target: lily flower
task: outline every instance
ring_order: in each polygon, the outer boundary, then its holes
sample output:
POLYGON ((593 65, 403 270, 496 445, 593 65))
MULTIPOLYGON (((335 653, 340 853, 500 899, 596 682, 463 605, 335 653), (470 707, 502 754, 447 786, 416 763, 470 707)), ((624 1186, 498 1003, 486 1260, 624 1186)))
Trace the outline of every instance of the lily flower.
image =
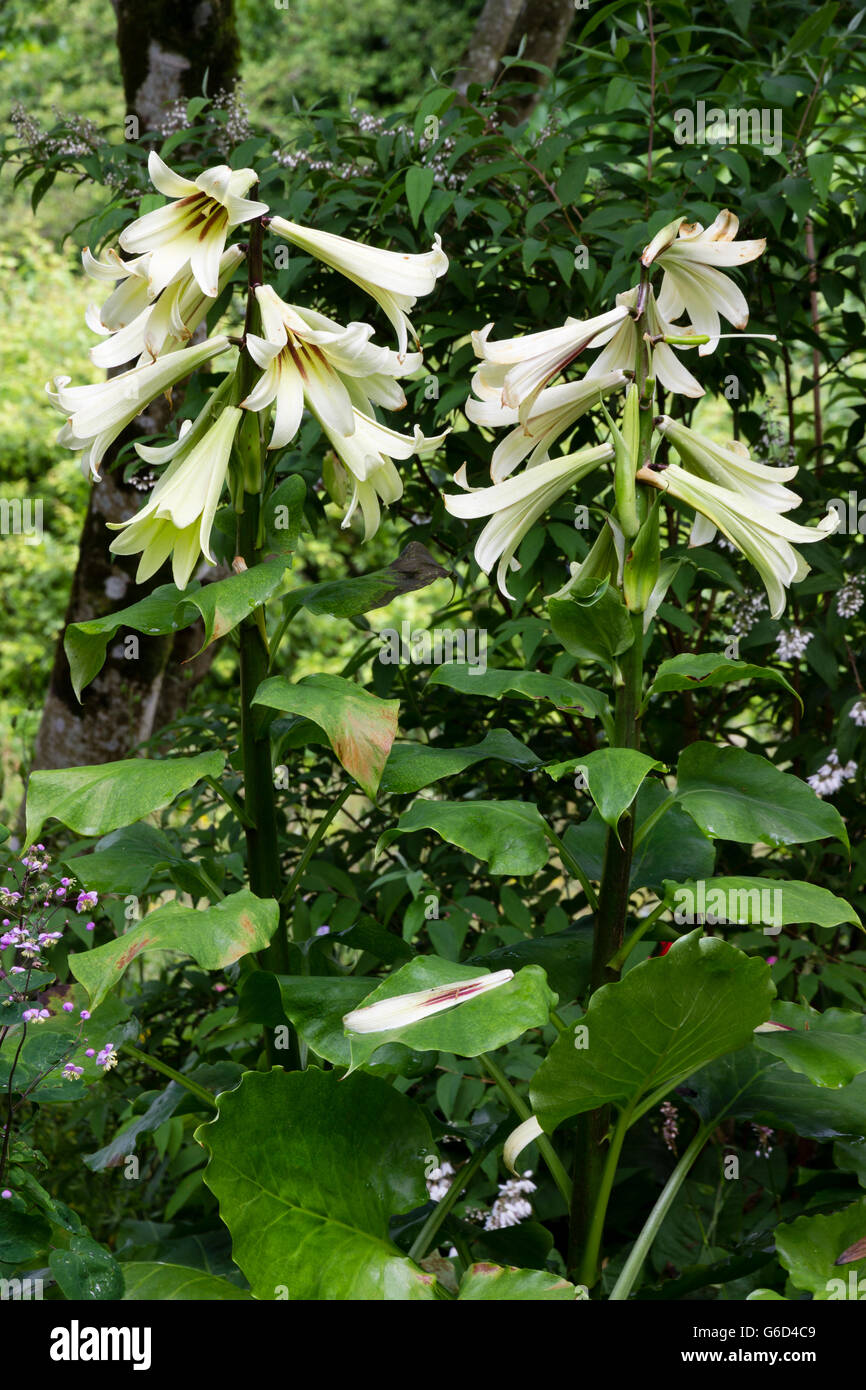
MULTIPOLYGON (((591 345, 604 347, 586 373, 587 379, 599 379, 616 369, 634 372, 638 344, 637 327, 634 319, 630 316, 613 329, 600 333, 591 345)), ((664 342, 657 342, 650 348, 650 373, 670 392, 696 398, 704 394, 704 388, 684 366, 671 346, 664 342)), ((684 336, 689 330, 673 325, 663 315, 650 287, 646 305, 646 328, 651 337, 684 336)), ((638 286, 617 296, 617 304, 633 309, 637 306, 638 286)))
POLYGON ((284 448, 296 434, 305 402, 322 425, 341 435, 350 435, 355 430, 354 407, 372 416, 371 400, 392 409, 404 408, 407 399, 395 379, 418 369, 422 355, 409 353, 402 359, 397 353, 369 342, 374 329, 360 321, 344 327, 321 314, 282 302, 271 288, 263 285, 255 291, 261 309, 264 337, 247 334, 247 349, 264 374, 241 405, 259 412, 276 400, 275 421, 269 449, 284 448))
POLYGON ((466 480, 464 463, 453 480, 468 491, 463 494, 443 494, 445 508, 452 514, 467 520, 487 515, 491 518, 478 537, 474 553, 477 564, 488 575, 498 559, 497 582, 500 589, 508 598, 513 598, 507 588, 506 577, 509 570, 519 568, 514 559, 515 553, 524 537, 538 519, 573 485, 602 463, 613 458, 613 448, 607 443, 552 460, 544 460, 493 486, 471 490, 466 480))
POLYGON ((628 315, 628 307, 619 304, 614 309, 586 321, 569 318, 558 328, 496 341, 490 341, 491 323, 472 334, 474 350, 483 364, 475 378, 481 393, 491 399, 497 393, 503 406, 516 409, 521 423, 526 421, 540 392, 594 340, 607 329, 616 328, 628 315))
POLYGON ((425 437, 416 425, 412 438, 391 429, 352 406, 352 431, 345 433, 338 432, 322 417, 320 423, 343 467, 329 466, 325 479, 332 500, 347 507, 341 526, 347 529, 359 506, 363 517, 365 542, 374 535, 380 523, 380 501, 387 505, 399 500, 403 491, 402 481, 392 459, 408 459, 413 453, 423 458, 436 451, 448 434, 447 430, 438 436, 425 437))
MULTIPOLYGON (((212 306, 213 300, 204 294, 191 273, 187 271, 180 274, 159 296, 156 301, 147 305, 131 322, 112 331, 106 340, 91 350, 89 356, 94 365, 108 369, 138 359, 136 365, 143 366, 156 360, 160 355, 174 351, 187 343, 212 306)), ((240 246, 231 246, 221 256, 218 286, 220 293, 245 255, 240 246)), ((103 310, 97 311, 104 321, 103 310)))
POLYGON ((89 305, 85 313, 85 320, 92 331, 104 336, 124 328, 141 314, 154 297, 149 286, 150 253, 124 261, 113 248, 107 248, 103 259, 94 257, 87 246, 82 252, 82 265, 88 277, 104 285, 112 285, 112 290, 102 306, 89 305))
POLYGON ((790 511, 801 504, 800 495, 781 484, 794 478, 799 470, 797 466, 781 467, 764 465, 752 460, 746 447, 737 440, 722 446, 668 416, 660 416, 655 423, 659 431, 669 439, 690 471, 721 487, 732 489, 747 498, 778 513, 790 511))
POLYGON ((184 437, 159 452, 163 458, 173 451, 174 457, 156 484, 149 500, 139 513, 128 522, 108 523, 110 529, 122 532, 111 543, 110 549, 114 554, 126 555, 142 553, 135 582, 141 583, 152 576, 171 554, 174 581, 178 589, 185 589, 201 552, 211 564, 216 562, 210 550, 210 538, 213 521, 225 480, 234 438, 242 413, 238 407, 224 407, 216 420, 194 444, 184 437))
POLYGON ((121 248, 135 255, 150 252, 149 281, 152 296, 158 294, 188 265, 202 292, 210 298, 217 297, 220 263, 228 232, 238 225, 268 213, 267 205, 244 196, 258 179, 255 171, 248 168, 233 171, 228 165, 217 165, 206 170, 193 181, 174 173, 155 152, 151 151, 148 160, 149 175, 156 188, 173 202, 144 215, 125 228, 119 238, 121 248))
POLYGON ((711 341, 698 347, 701 356, 714 352, 720 333, 720 314, 738 329, 745 329, 750 311, 742 290, 720 269, 747 264, 762 254, 766 246, 765 239, 736 241, 739 219, 732 213, 724 209, 706 230, 700 223, 688 224, 679 218, 656 235, 643 252, 642 261, 646 267, 656 262, 665 269, 658 303, 661 316, 672 321, 686 311, 695 334, 708 336, 711 341))
POLYGON ((344 1016, 343 1023, 347 1031, 361 1034, 372 1033, 404 1028, 499 987, 513 978, 514 971, 507 969, 454 983, 392 997, 353 1011, 344 1016))
POLYGON ((772 618, 778 618, 785 609, 787 587, 807 574, 810 568, 791 543, 810 543, 826 539, 839 526, 839 516, 830 511, 816 527, 805 527, 792 521, 760 500, 760 486, 752 497, 743 489, 720 486, 676 464, 669 464, 661 471, 650 466, 640 469, 636 475, 639 480, 671 494, 699 513, 741 551, 758 572, 767 591, 772 618))
POLYGON ((491 460, 491 476, 494 482, 500 482, 510 475, 528 455, 530 467, 547 457, 551 444, 581 416, 599 401, 600 396, 625 384, 628 379, 624 371, 614 370, 590 380, 588 374, 578 380, 547 388, 538 395, 524 422, 520 423, 517 409, 501 405, 501 391, 486 387, 478 372, 473 380, 473 387, 479 399, 470 397, 464 411, 471 423, 489 428, 516 426, 496 447, 491 460))
POLYGON ((216 336, 201 343, 163 355, 154 363, 139 367, 92 385, 69 386, 70 378, 65 376, 56 377, 45 387, 50 399, 57 409, 69 417, 58 436, 58 442, 71 449, 83 451, 81 471, 99 481, 99 465, 108 447, 149 403, 211 358, 227 350, 230 344, 226 336, 216 336))
POLYGON ((378 302, 397 332, 399 353, 406 354, 409 332, 418 340, 408 316, 417 299, 432 292, 437 278, 448 270, 448 258, 442 250, 440 237, 435 235, 433 248, 427 253, 413 254, 383 250, 337 235, 315 229, 275 216, 270 220, 269 229, 350 279, 378 302))

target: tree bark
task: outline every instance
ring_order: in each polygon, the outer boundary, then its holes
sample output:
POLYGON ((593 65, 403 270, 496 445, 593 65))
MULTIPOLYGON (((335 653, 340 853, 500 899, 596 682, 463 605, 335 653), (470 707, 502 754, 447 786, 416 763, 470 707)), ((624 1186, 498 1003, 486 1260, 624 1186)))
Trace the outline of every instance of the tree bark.
POLYGON ((464 96, 471 83, 487 85, 493 81, 497 73, 501 59, 509 50, 509 42, 519 16, 524 6, 524 0, 486 0, 454 83, 455 89, 464 96))
MULTIPOLYGON (((33 768, 53 768, 100 763, 122 758, 181 711, 194 684, 208 670, 213 650, 184 666, 202 644, 202 628, 197 625, 172 637, 138 635, 137 644, 125 642, 122 629, 111 643, 104 668, 84 693, 81 705, 74 696, 61 631, 34 751, 33 768)), ((173 103, 201 92, 206 71, 210 93, 230 89, 237 79, 239 55, 232 0, 210 0, 188 7, 171 0, 112 0, 118 21, 117 38, 128 115, 135 116, 142 133, 154 129, 173 103)), ((64 626, 133 605, 171 578, 168 565, 142 586, 133 582, 138 557, 114 557, 107 548, 111 537, 104 523, 131 518, 142 504, 142 492, 111 467, 124 441, 163 429, 169 414, 162 398, 152 404, 120 439, 103 461, 102 480, 91 489, 64 626)))
MULTIPOLYGON (((464 95, 471 83, 491 84, 497 75, 503 58, 517 53, 523 43, 522 57, 555 69, 576 12, 574 0, 488 0, 479 17, 454 85, 457 91, 464 95)), ((533 90, 524 97, 509 104, 515 119, 523 119, 530 115, 548 80, 536 69, 517 65, 510 69, 508 78, 532 84, 533 90)))

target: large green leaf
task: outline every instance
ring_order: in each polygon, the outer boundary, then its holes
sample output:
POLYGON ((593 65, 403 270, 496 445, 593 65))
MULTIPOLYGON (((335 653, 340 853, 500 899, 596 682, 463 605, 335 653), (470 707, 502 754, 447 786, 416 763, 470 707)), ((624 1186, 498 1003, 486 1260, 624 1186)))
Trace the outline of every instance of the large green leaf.
POLYGON ((844 823, 836 808, 824 801, 805 783, 793 775, 778 771, 767 759, 734 747, 698 742, 688 746, 680 756, 677 773, 677 800, 705 832, 714 838, 779 846, 807 842, 827 837, 839 838, 848 848, 848 838, 844 823))
POLYGON ((324 731, 340 763, 355 779, 371 799, 375 799, 384 768, 396 735, 399 701, 379 699, 352 681, 335 675, 313 675, 294 684, 281 675, 266 680, 258 687, 253 703, 309 719, 324 731))
POLYGON ((530 749, 505 730, 493 728, 480 743, 456 748, 445 748, 419 742, 395 744, 392 748, 380 782, 380 792, 387 794, 409 794, 487 759, 495 759, 515 765, 524 770, 532 770, 540 765, 540 761, 530 749))
POLYGON ((647 960, 630 970, 622 980, 596 990, 574 1036, 570 1031, 561 1034, 533 1078, 531 1092, 534 1111, 544 1129, 550 1131, 571 1116, 610 1102, 635 1113, 644 1097, 658 1098, 714 1058, 743 1046, 752 1036, 753 1028, 767 1019, 774 993, 769 968, 757 958, 750 958, 720 938, 704 937, 697 931, 679 939, 664 957, 647 960))
POLYGON ((866 1015, 834 1008, 821 1013, 808 1007, 785 1001, 778 1001, 773 1010, 773 1020, 785 1025, 787 1031, 758 1035, 755 1040, 757 1047, 783 1060, 793 1071, 804 1074, 818 1086, 838 1088, 848 1085, 856 1076, 866 1071, 866 1015))
POLYGON ((44 822, 53 817, 81 835, 101 835, 140 819, 164 807, 204 777, 219 777, 225 765, 225 754, 214 751, 187 757, 153 759, 136 758, 90 766, 32 772, 28 786, 26 843, 37 842, 44 822))
POLYGON ((120 629, 130 629, 148 636, 169 633, 189 626, 201 616, 206 634, 201 650, 235 627, 279 588, 285 573, 284 561, 271 561, 203 586, 194 583, 182 591, 172 584, 161 586, 145 598, 127 608, 114 611, 104 616, 68 625, 64 638, 64 648, 69 662, 72 685, 79 701, 83 690, 94 678, 103 665, 108 644, 120 629))
POLYGON ((429 1129, 420 1108, 379 1079, 362 1073, 343 1079, 314 1069, 289 1073, 277 1068, 268 1073, 246 1073, 237 1088, 218 1097, 219 1118, 197 1129, 196 1137, 211 1153, 204 1180, 219 1200, 220 1214, 232 1237, 233 1258, 248 1279, 255 1297, 269 1300, 287 1295, 293 1301, 428 1300, 435 1296, 432 1277, 423 1273, 394 1246, 389 1237, 389 1218, 426 1203, 425 1158, 434 1152, 429 1129))
POLYGON ((445 840, 488 864, 491 873, 517 876, 537 872, 547 861, 547 825, 534 805, 521 802, 495 801, 447 802, 417 800, 400 818, 396 826, 384 832, 376 846, 377 855, 400 835, 424 829, 433 830, 445 840))
POLYGON ((850 1299, 860 1300, 866 1290, 866 1280, 860 1287, 860 1282, 866 1274, 866 1253, 859 1259, 841 1266, 835 1263, 839 1256, 866 1236, 866 1196, 859 1201, 829 1215, 804 1215, 789 1223, 780 1224, 775 1231, 776 1250, 795 1287, 809 1293, 818 1301, 850 1299))
POLYGON ((632 804, 642 783, 652 770, 666 771, 665 766, 643 753, 629 748, 611 747, 544 767, 545 772, 554 779, 567 775, 581 774, 592 799, 605 823, 615 830, 623 813, 632 804))
POLYGON ((110 1253, 88 1236, 73 1234, 67 1248, 53 1250, 49 1258, 49 1263, 52 1274, 67 1299, 73 1301, 93 1301, 116 1300, 123 1296, 123 1277, 121 1267, 110 1253))
POLYGON ((384 606, 400 595, 417 590, 448 576, 448 571, 438 564, 420 542, 410 542, 396 559, 384 568, 350 579, 327 581, 295 590, 287 596, 287 610, 291 613, 303 607, 312 612, 341 617, 353 617, 384 606))
POLYGON ((250 1301, 253 1295, 224 1278, 205 1271, 175 1264, 150 1261, 135 1261, 121 1264, 125 1289, 123 1301, 250 1301))
POLYGON ((677 883, 665 880, 664 899, 673 910, 683 914, 679 920, 692 923, 697 917, 717 922, 760 925, 764 924, 781 929, 784 925, 809 923, 824 927, 831 927, 850 922, 860 926, 859 918, 850 904, 821 886, 801 881, 745 877, 720 877, 677 883))
MULTIPOLYGON (((675 875, 684 879, 706 877, 712 873, 715 860, 715 849, 711 840, 700 830, 691 816, 673 803, 639 843, 633 855, 630 878, 630 888, 646 886, 661 894, 664 881, 675 875)), ((598 812, 594 810, 587 820, 569 827, 563 841, 590 879, 601 880, 606 840, 608 831, 598 812)), ((661 803, 669 799, 669 794, 660 782, 645 782, 638 791, 635 806, 637 831, 661 803)))
POLYGON ((755 1044, 712 1063, 691 1079, 684 1093, 704 1120, 715 1119, 719 1124, 727 1115, 795 1132, 802 1137, 824 1140, 849 1136, 861 1137, 866 1131, 866 1074, 857 1075, 849 1084, 839 1089, 818 1086, 755 1044))
MULTIPOLYGON (((467 999, 451 1008, 410 1025, 375 1033, 349 1034, 352 1068, 365 1064, 384 1042, 400 1042, 417 1051, 439 1050, 459 1056, 472 1057, 494 1050, 522 1035, 526 1030, 545 1026, 557 997, 548 987, 543 970, 538 965, 529 965, 517 972, 514 978, 484 994, 467 999)), ((391 974, 363 999, 361 1007, 367 1007, 385 999, 487 976, 490 972, 475 966, 459 965, 436 956, 419 956, 391 974)))
POLYGON ((575 591, 567 598, 551 599, 547 606, 554 633, 568 653, 583 660, 597 661, 608 666, 633 644, 634 634, 628 611, 616 591, 608 586, 600 591, 594 589, 582 596, 575 591))
POLYGON ((122 976, 129 965, 144 952, 170 950, 191 956, 205 970, 223 969, 243 956, 266 947, 278 923, 279 907, 273 899, 260 899, 244 888, 213 906, 197 909, 173 902, 152 912, 127 934, 92 950, 72 955, 69 961, 70 970, 88 991, 92 1007, 96 1008, 122 976))
POLYGON ((607 712, 608 702, 604 695, 585 685, 535 671, 482 668, 461 663, 446 663, 436 668, 427 684, 447 686, 463 694, 499 699, 509 695, 535 700, 543 699, 552 702, 557 708, 588 717, 601 717, 607 712))
POLYGON ((574 1301, 579 1295, 575 1286, 559 1276, 545 1271, 504 1267, 488 1263, 476 1263, 467 1270, 462 1278, 458 1293, 458 1300, 481 1301, 532 1301, 545 1300, 574 1301))
POLYGON ((645 698, 645 706, 653 696, 672 691, 696 691, 746 680, 772 682, 784 688, 802 705, 802 701, 781 671, 728 658, 720 653, 683 653, 661 663, 645 698))
POLYGON ((183 862, 166 834, 146 821, 112 832, 101 839, 92 852, 69 853, 62 862, 68 866, 87 890, 102 894, 110 892, 142 896, 156 873, 172 864, 183 862))
MULTIPOLYGON (((374 981, 366 977, 318 976, 272 976, 263 971, 256 971, 245 983, 242 998, 243 1017, 253 1017, 273 1028, 287 1019, 294 1025, 299 1037, 315 1055, 334 1065, 347 1068, 351 1065, 350 1044, 342 1021, 344 1015, 360 1005, 374 987, 374 981)), ((389 1045, 380 1049, 369 1060, 369 1069, 381 1067, 383 1071, 398 1071, 408 1054, 407 1049, 389 1045)))

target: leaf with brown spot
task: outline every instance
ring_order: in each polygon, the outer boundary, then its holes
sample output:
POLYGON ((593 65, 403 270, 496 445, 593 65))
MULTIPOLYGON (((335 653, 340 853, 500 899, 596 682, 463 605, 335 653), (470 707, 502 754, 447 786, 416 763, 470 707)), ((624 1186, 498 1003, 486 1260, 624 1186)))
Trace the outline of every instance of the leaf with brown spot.
POLYGON ((375 799, 386 762, 397 732, 399 701, 377 698, 351 680, 332 675, 308 676, 295 685, 284 677, 274 677, 264 681, 257 690, 253 703, 308 719, 322 729, 339 761, 371 799, 375 799))
POLYGON ((205 970, 220 970, 247 954, 267 946, 278 922, 279 910, 275 900, 258 898, 245 888, 213 906, 197 909, 173 902, 150 913, 142 923, 118 939, 89 951, 74 954, 69 961, 71 973, 88 991, 91 1009, 95 1009, 118 982, 129 964, 145 951, 171 951, 190 956, 205 970))

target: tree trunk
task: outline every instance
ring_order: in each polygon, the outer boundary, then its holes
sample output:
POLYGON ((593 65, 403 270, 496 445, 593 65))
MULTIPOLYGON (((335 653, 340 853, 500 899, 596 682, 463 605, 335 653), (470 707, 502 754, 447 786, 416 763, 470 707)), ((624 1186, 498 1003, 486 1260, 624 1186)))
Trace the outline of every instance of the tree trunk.
MULTIPOLYGON (((522 57, 555 69, 576 12, 574 0, 487 0, 477 23, 454 86, 463 95, 471 83, 490 84, 496 77, 503 57, 517 53, 523 43, 522 57)), ((511 79, 532 84, 533 91, 509 105, 515 119, 521 120, 530 115, 548 79, 532 67, 515 66, 508 71, 511 79)))
MULTIPOLYGON (((137 642, 125 642, 122 629, 110 645, 104 668, 84 693, 79 705, 72 689, 61 634, 56 645, 53 667, 34 752, 33 768, 55 768, 104 762, 122 758, 180 712, 194 684, 209 667, 212 651, 184 666, 202 644, 202 630, 199 625, 172 636, 138 636, 137 642)), ((136 117, 140 131, 153 130, 173 103, 199 94, 207 71, 209 93, 231 89, 237 78, 239 52, 234 22, 233 0, 206 0, 189 8, 171 0, 113 0, 118 23, 117 38, 128 115, 136 117)), ((92 486, 64 626, 128 607, 171 579, 168 565, 143 586, 133 582, 138 559, 111 556, 105 522, 131 518, 142 504, 142 492, 110 468, 123 441, 162 429, 168 416, 163 399, 153 403, 116 444, 104 459, 102 481, 92 486)))
MULTIPOLYGON (((522 57, 544 65, 552 70, 556 67, 576 12, 573 0, 525 0, 515 31, 516 43, 512 43, 511 51, 516 52, 521 40, 526 39, 522 57)), ((525 119, 535 107, 548 80, 545 75, 532 68, 517 66, 509 70, 509 77, 515 80, 534 83, 533 91, 513 104, 520 119, 525 119)))
POLYGON ((496 76, 502 57, 508 52, 511 36, 524 5, 524 0, 486 0, 454 83, 455 89, 464 96, 471 83, 490 84, 496 76))

